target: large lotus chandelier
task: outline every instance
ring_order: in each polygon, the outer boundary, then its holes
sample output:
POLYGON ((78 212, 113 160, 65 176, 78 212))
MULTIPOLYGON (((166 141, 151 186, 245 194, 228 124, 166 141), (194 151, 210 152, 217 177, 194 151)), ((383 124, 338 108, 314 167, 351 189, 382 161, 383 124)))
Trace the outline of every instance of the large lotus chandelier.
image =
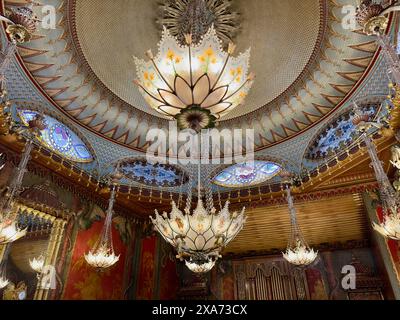
POLYGON ((244 207, 240 213, 236 212, 232 214, 229 211, 229 202, 227 202, 222 210, 216 214, 216 209, 211 205, 206 209, 201 198, 200 173, 200 163, 199 165, 198 190, 199 198, 195 209, 192 214, 189 206, 187 206, 183 213, 177 206, 175 202, 172 202, 172 212, 168 215, 165 211, 162 216, 156 210, 155 218, 151 217, 150 218, 155 228, 167 242, 171 244, 176 250, 178 254, 177 257, 185 262, 186 266, 192 271, 196 273, 202 273, 210 271, 214 267, 216 260, 221 257, 221 252, 237 235, 242 229, 246 220, 245 211, 244 207))
POLYGON ((297 214, 294 205, 289 185, 286 189, 287 198, 291 220, 291 233, 286 251, 283 253, 283 257, 290 263, 297 266, 307 266, 313 263, 316 259, 318 255, 318 251, 315 251, 311 248, 309 246, 305 240, 297 221, 297 214))
POLYGON ((232 42, 225 53, 213 27, 211 27, 198 44, 193 44, 191 34, 185 34, 186 45, 180 45, 178 39, 171 36, 168 30, 164 28, 157 57, 149 50, 146 54, 150 61, 145 61, 134 57, 137 71, 137 80, 135 81, 148 104, 154 109, 165 116, 176 119, 181 130, 189 128, 197 131, 201 129, 212 128, 217 120, 242 104, 253 82, 254 74, 248 73, 250 53, 250 49, 237 57, 233 57, 235 46, 232 42))
POLYGON ((365 144, 370 157, 372 161, 372 165, 378 183, 381 202, 383 215, 383 221, 379 224, 373 222, 373 229, 385 237, 396 240, 400 240, 400 200, 387 175, 378 156, 376 148, 368 133, 371 128, 381 128, 383 125, 369 120, 369 116, 355 103, 354 108, 355 115, 353 119, 353 123, 356 127, 358 131, 362 132, 361 138, 365 144))
POLYGON ((111 195, 109 200, 109 204, 104 224, 102 231, 98 240, 91 250, 83 256, 88 264, 93 267, 100 271, 111 267, 116 264, 119 260, 119 255, 117 256, 114 251, 112 237, 112 222, 114 202, 115 202, 116 190, 118 182, 122 175, 118 172, 119 168, 119 164, 110 180, 112 181, 111 188, 111 195))

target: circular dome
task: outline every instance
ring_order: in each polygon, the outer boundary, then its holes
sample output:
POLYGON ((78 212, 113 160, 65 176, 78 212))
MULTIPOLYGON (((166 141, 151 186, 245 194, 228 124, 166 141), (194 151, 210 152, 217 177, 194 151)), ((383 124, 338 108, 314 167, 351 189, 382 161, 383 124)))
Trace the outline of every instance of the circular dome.
MULTIPOLYGON (((235 41, 238 46, 237 52, 244 52, 247 48, 251 48, 250 70, 256 71, 257 79, 244 104, 225 117, 237 117, 253 111, 267 104, 283 93, 300 77, 312 58, 320 36, 321 22, 321 10, 319 1, 305 0, 296 3, 296 11, 291 0, 247 0, 249 1, 234 1, 235 10, 241 14, 242 23, 240 33, 235 41)), ((76 30, 76 41, 89 68, 102 86, 130 105, 147 113, 162 117, 147 105, 137 88, 132 84, 135 78, 135 67, 132 56, 143 57, 148 48, 157 53, 157 44, 160 40, 160 32, 155 22, 158 16, 157 1, 132 0, 128 1, 116 1, 75 0, 74 20, 73 24, 76 30)))

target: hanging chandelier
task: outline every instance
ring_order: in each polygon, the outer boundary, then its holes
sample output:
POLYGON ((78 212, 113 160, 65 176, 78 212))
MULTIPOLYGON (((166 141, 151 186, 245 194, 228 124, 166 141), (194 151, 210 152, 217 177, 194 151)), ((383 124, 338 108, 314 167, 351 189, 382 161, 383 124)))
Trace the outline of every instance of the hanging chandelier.
POLYGON ((31 260, 29 260, 29 264, 32 269, 39 274, 42 273, 44 267, 45 261, 45 257, 42 255, 41 254, 38 258, 34 258, 31 260))
POLYGON ((286 193, 290 216, 291 226, 291 231, 289 240, 288 245, 286 250, 283 254, 284 259, 290 263, 296 266, 307 266, 313 263, 316 259, 318 255, 318 251, 314 251, 307 243, 303 235, 298 223, 296 210, 294 206, 293 199, 290 188, 289 184, 286 184, 286 193))
POLYGON ((216 262, 221 256, 222 251, 238 234, 242 229, 246 220, 245 211, 244 207, 240 213, 236 212, 232 214, 229 211, 229 203, 228 201, 218 214, 211 201, 207 200, 208 204, 206 209, 202 199, 201 188, 201 181, 200 164, 199 162, 198 173, 198 199, 197 206, 191 214, 191 206, 187 205, 183 213, 177 206, 175 202, 172 202, 172 212, 168 215, 165 211, 162 216, 155 210, 155 218, 150 217, 155 229, 159 232, 164 239, 175 248, 177 252, 177 256, 181 261, 185 261, 186 266, 194 273, 202 273, 209 272, 214 266, 216 262))
POLYGON ((154 56, 150 49, 146 54, 150 61, 145 61, 135 57, 137 77, 135 81, 146 101, 154 110, 172 119, 176 119, 180 129, 192 129, 196 131, 214 127, 217 120, 242 104, 254 80, 254 74, 248 73, 250 54, 250 49, 234 58, 235 45, 231 42, 226 53, 222 48, 221 43, 213 27, 212 26, 197 44, 193 43, 191 34, 185 34, 185 45, 181 45, 178 40, 170 34, 168 30, 164 27, 158 55, 154 56))
POLYGON ((112 224, 113 210, 115 199, 117 186, 122 176, 119 172, 119 164, 118 164, 113 175, 111 177, 111 195, 109 200, 109 204, 104 224, 99 238, 96 243, 90 251, 83 256, 88 264, 93 267, 100 271, 110 268, 118 262, 120 256, 115 254, 113 246, 112 235, 112 224))
POLYGON ((21 160, 18 166, 15 170, 15 173, 3 200, 2 207, 0 214, 0 244, 4 244, 16 241, 17 240, 26 235, 27 230, 20 227, 20 224, 18 220, 18 213, 15 208, 15 197, 20 192, 24 176, 27 170, 27 167, 34 144, 33 140, 35 136, 40 135, 40 132, 46 128, 46 125, 44 119, 41 115, 37 115, 35 118, 28 122, 28 126, 19 126, 20 133, 24 132, 27 140, 24 151, 22 155, 21 160))
POLYGON ((395 240, 400 240, 400 200, 388 178, 379 159, 376 148, 368 134, 368 130, 373 127, 380 128, 381 124, 370 121, 369 116, 361 110, 359 106, 354 102, 354 108, 355 116, 353 119, 353 123, 356 127, 358 131, 362 132, 361 139, 365 144, 369 155, 372 161, 372 166, 374 170, 376 178, 378 182, 380 196, 383 214, 383 221, 379 224, 373 222, 373 229, 385 237, 395 240))

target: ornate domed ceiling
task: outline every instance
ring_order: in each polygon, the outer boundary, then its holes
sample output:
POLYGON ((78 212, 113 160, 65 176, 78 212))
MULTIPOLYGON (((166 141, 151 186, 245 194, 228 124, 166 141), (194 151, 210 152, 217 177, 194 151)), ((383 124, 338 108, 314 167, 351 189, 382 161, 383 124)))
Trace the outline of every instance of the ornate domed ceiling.
MULTIPOLYGON (((258 76, 243 106, 239 106, 220 123, 221 128, 254 128, 256 132, 256 150, 262 150, 290 139, 309 129, 339 109, 355 94, 378 60, 374 38, 365 35, 360 31, 342 28, 343 6, 351 4, 357 5, 357 1, 302 0, 295 3, 290 0, 249 0, 232 2, 235 11, 239 12, 241 22, 240 31, 235 39, 240 53, 251 46, 251 69, 258 76)), ((168 128, 168 121, 148 106, 132 82, 135 77, 135 67, 132 55, 144 57, 144 52, 150 48, 156 51, 161 34, 156 22, 159 17, 158 2, 154 0, 127 0, 106 1, 84 0, 50 0, 45 3, 57 7, 57 28, 53 30, 40 29, 34 36, 31 42, 19 48, 21 66, 24 71, 51 104, 74 122, 110 141, 140 151, 145 151, 149 144, 144 140, 148 131, 151 127, 168 128)), ((6 2, 6 6, 15 4, 6 2)), ((35 10, 40 11, 38 5, 35 10)))
MULTIPOLYGON (((291 10, 293 3, 289 0, 281 0, 267 1, 260 0, 256 1, 237 1, 236 10, 241 13, 242 24, 239 36, 234 40, 238 45, 237 52, 243 52, 252 47, 251 68, 257 72, 257 80, 250 95, 246 100, 246 105, 239 108, 229 115, 231 117, 244 115, 268 103, 290 87, 301 74, 306 66, 314 59, 313 55, 315 47, 319 44, 323 18, 323 11, 319 2, 314 0, 302 0, 296 10, 291 10)), ((99 82, 128 104, 148 113, 159 116, 143 100, 138 90, 131 85, 136 76, 132 56, 142 57, 150 47, 156 53, 160 35, 156 22, 157 16, 157 1, 128 1, 123 5, 117 5, 113 2, 90 0, 76 0, 70 7, 74 11, 72 24, 76 43, 80 49, 81 57, 86 60, 99 82), (94 21, 93 16, 102 18, 94 21)))

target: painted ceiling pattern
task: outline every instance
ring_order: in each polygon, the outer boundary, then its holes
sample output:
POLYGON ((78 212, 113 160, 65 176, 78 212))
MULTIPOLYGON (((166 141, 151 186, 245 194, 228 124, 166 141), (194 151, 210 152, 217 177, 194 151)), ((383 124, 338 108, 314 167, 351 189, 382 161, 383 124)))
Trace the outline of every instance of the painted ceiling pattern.
POLYGON ((229 167, 223 170, 215 177, 213 182, 218 185, 229 188, 246 187, 252 186, 256 185, 261 184, 271 179, 277 175, 282 169, 279 165, 272 162, 266 161, 255 161, 251 162, 238 164, 229 167))
MULTIPOLYGON (((349 1, 341 0, 320 0, 322 22, 320 36, 312 62, 306 68, 299 79, 287 92, 253 112, 221 123, 221 128, 254 128, 256 132, 256 149, 260 150, 284 141, 299 134, 325 118, 332 112, 340 107, 354 92, 376 62, 376 45, 374 39, 363 35, 360 30, 348 30, 342 27, 343 5, 349 5, 349 1)), ((51 103, 71 119, 93 132, 115 142, 137 150, 145 151, 149 144, 144 140, 148 131, 152 127, 166 128, 168 122, 149 113, 141 111, 133 106, 129 108, 104 87, 99 85, 88 71, 87 64, 76 49, 80 41, 70 31, 74 18, 72 9, 75 1, 49 0, 44 4, 53 4, 57 9, 57 27, 54 31, 41 29, 34 36, 31 42, 20 47, 21 66, 25 69, 28 76, 37 83, 38 87, 51 103)), ((5 1, 6 6, 26 3, 24 0, 5 1)), ((40 4, 34 8, 40 17, 40 4)))
MULTIPOLYGON (((83 141, 70 129, 57 120, 47 115, 44 115, 44 121, 47 127, 42 131, 40 136, 38 136, 39 141, 46 147, 52 151, 74 162, 93 162, 93 157, 83 141)), ((20 110, 18 114, 23 123, 26 125, 39 114, 37 111, 27 110, 20 110)))

